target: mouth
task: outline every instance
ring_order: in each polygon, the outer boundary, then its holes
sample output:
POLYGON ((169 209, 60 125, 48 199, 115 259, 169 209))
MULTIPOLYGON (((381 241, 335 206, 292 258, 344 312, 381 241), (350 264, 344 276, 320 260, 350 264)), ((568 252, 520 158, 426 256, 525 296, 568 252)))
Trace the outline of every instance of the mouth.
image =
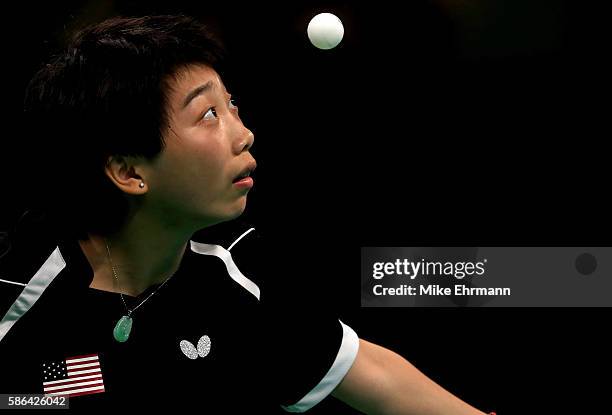
POLYGON ((253 161, 243 168, 239 174, 233 179, 232 183, 236 183, 246 178, 251 176, 251 175, 254 171, 256 167, 256 163, 253 161))

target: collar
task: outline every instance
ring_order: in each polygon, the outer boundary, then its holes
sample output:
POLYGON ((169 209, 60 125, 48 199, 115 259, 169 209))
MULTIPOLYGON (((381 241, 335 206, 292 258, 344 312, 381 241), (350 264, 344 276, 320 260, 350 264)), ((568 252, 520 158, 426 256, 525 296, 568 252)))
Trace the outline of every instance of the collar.
MULTIPOLYGON (((202 243, 191 240, 187 243, 183 257, 176 274, 180 273, 184 266, 185 262, 197 257, 201 255, 214 256, 222 260, 230 277, 259 300, 260 298, 260 291, 259 287, 242 273, 234 261, 230 251, 235 245, 256 228, 251 227, 230 244, 227 249, 219 245, 202 243)), ((59 239, 56 251, 63 261, 64 265, 70 274, 74 274, 76 279, 74 283, 81 287, 88 288, 93 280, 94 271, 76 239, 59 239)), ((139 298, 143 295, 147 295, 150 290, 157 286, 152 286, 135 298, 139 298)))

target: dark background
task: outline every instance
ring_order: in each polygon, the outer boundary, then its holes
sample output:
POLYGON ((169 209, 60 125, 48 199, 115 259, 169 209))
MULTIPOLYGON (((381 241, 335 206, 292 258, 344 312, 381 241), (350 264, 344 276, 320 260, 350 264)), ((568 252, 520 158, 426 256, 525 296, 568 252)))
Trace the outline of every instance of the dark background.
MULTIPOLYGON (((21 102, 27 81, 73 29, 117 14, 130 15, 183 12, 210 24, 227 45, 233 64, 225 83, 238 99, 243 122, 256 133, 253 153, 259 164, 245 217, 270 227, 296 249, 286 259, 312 272, 313 280, 294 283, 308 285, 364 338, 398 352, 439 383, 483 411, 522 413, 601 409, 610 366, 609 342, 603 339, 611 318, 608 309, 586 308, 444 309, 360 308, 359 252, 361 246, 592 246, 610 244, 609 159, 609 12, 598 3, 537 0, 416 0, 403 3, 384 0, 364 3, 347 1, 239 2, 82 1, 9 4, 3 11, 3 128, 1 152, 2 197, 0 223, 4 229, 11 228, 21 213, 24 192, 36 191, 36 178, 30 173, 28 152, 36 151, 20 133, 21 102), (309 42, 305 30, 312 15, 331 11, 344 21, 345 38, 335 50, 316 50, 309 42)), ((311 413, 356 413, 331 398, 313 409, 311 413)))

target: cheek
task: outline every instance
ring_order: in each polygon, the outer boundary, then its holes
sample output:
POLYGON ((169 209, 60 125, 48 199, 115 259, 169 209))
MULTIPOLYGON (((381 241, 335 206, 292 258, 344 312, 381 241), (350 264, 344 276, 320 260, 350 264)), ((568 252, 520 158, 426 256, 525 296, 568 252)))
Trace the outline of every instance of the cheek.
POLYGON ((190 169, 194 175, 192 179, 200 185, 204 185, 209 189, 213 189, 220 185, 224 171, 224 167, 219 154, 208 152, 200 152, 191 154, 192 159, 191 160, 193 164, 190 169))
POLYGON ((163 197, 169 197, 182 200, 189 199, 210 200, 229 186, 225 177, 227 173, 228 148, 223 145, 224 141, 221 136, 210 132, 198 131, 194 130, 182 130, 181 138, 173 141, 169 140, 161 158, 156 172, 158 187, 163 197))
POLYGON ((182 172, 178 175, 183 176, 183 183, 187 185, 204 186, 209 189, 214 189, 222 180, 224 173, 225 175, 224 152, 222 146, 212 137, 207 137, 206 140, 191 142, 183 147, 180 153, 175 159, 176 169, 182 172))

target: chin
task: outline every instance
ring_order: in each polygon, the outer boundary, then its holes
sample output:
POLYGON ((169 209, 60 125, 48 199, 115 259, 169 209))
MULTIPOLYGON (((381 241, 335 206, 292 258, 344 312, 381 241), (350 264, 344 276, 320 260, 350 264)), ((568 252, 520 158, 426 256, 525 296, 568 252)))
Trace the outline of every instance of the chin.
POLYGON ((235 219, 239 217, 244 213, 246 206, 246 202, 233 203, 230 207, 229 206, 224 212, 217 216, 218 222, 222 222, 229 221, 235 219))
POLYGON ((245 207, 242 207, 242 208, 235 212, 230 219, 235 219, 242 215, 244 213, 245 207))

